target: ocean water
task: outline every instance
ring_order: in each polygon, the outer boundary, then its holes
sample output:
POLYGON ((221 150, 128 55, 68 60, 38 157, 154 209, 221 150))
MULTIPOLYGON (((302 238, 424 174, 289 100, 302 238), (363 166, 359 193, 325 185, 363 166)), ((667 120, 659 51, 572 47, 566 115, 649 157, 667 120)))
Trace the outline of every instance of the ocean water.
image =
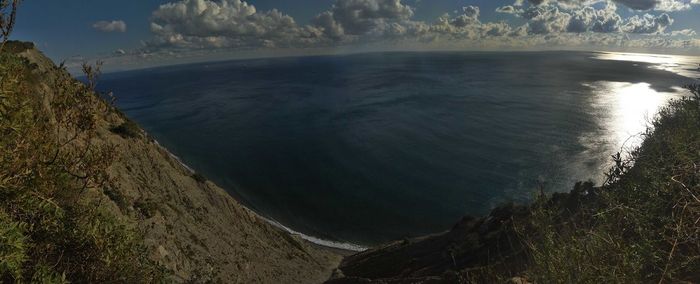
POLYGON ((681 85, 697 82, 699 59, 691 57, 585 52, 485 53, 442 52, 434 53, 388 53, 248 60, 184 65, 103 75, 99 87, 116 93, 118 107, 136 121, 169 150, 258 213, 297 232, 320 239, 370 246, 387 241, 445 231, 464 215, 482 215, 503 202, 528 202, 539 183, 549 191, 569 191, 575 181, 590 180, 600 183, 613 153, 639 145, 639 135, 653 116, 668 100, 682 96, 681 85))

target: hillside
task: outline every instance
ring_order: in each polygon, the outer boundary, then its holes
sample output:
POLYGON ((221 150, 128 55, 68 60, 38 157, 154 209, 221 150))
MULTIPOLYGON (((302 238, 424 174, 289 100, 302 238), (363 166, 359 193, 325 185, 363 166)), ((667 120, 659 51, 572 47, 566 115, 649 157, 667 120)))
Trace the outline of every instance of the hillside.
POLYGON ((450 232, 416 239, 407 239, 346 258, 340 266, 335 278, 326 283, 541 283, 700 283, 700 166, 700 86, 687 86, 689 97, 674 101, 664 108, 653 122, 653 128, 644 133, 644 143, 632 152, 613 155, 614 166, 606 173, 607 181, 601 187, 589 182, 577 183, 569 193, 556 193, 550 196, 540 194, 531 206, 505 205, 493 210, 490 215, 482 218, 464 218, 450 232))
MULTIPOLYGON (((87 86, 76 81, 63 69, 56 66, 30 44, 10 42, 1 56, 0 117, 0 145, 5 149, 0 161, 0 189, 4 197, 0 203, 2 239, 0 245, 0 276, 7 281, 28 281, 32 279, 62 279, 72 282, 99 282, 108 280, 122 282, 151 282, 163 278, 168 282, 279 283, 318 283, 328 278, 341 257, 309 245, 300 239, 269 224, 253 212, 245 208, 219 187, 187 169, 138 127, 92 91, 91 82, 87 86), (49 222, 56 226, 42 229, 49 222), (138 258, 146 256, 140 266, 138 258), (37 204, 26 204, 35 199, 37 204)), ((98 74, 94 69, 87 68, 89 79, 98 74)))
POLYGON ((30 44, 11 42, 0 56, 0 194, 0 282, 84 283, 89 282, 149 283, 157 282, 286 283, 493 283, 683 283, 700 281, 700 112, 700 86, 689 86, 689 98, 672 102, 656 118, 641 147, 632 152, 613 156, 615 164, 607 174, 607 183, 597 186, 589 182, 577 183, 569 193, 539 194, 531 206, 506 204, 493 210, 487 217, 464 217, 449 232, 391 243, 341 259, 340 255, 318 248, 269 224, 201 175, 193 173, 103 98, 110 96, 93 92, 99 72, 86 65, 87 85, 74 80, 63 68, 55 65, 30 44))

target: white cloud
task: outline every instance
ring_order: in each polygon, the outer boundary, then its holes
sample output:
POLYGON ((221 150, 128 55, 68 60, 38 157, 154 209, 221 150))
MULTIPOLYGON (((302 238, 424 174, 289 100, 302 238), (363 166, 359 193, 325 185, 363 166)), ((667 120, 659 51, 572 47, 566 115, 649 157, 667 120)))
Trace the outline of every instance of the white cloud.
POLYGON ((496 9, 496 12, 500 13, 509 14, 519 14, 523 12, 523 10, 518 7, 509 5, 505 6, 499 7, 496 9))
POLYGON ((370 33, 374 33, 378 30, 384 30, 397 23, 409 20, 414 14, 412 7, 402 4, 400 0, 337 0, 330 10, 319 14, 313 22, 319 28, 323 30, 325 35, 332 38, 340 39, 346 36, 361 36, 370 33))
POLYGON ((655 16, 648 14, 641 16, 636 15, 628 19, 625 25, 622 27, 625 32, 632 33, 653 34, 662 33, 670 26, 673 24, 674 21, 668 14, 664 13, 658 16, 655 16))
POLYGON ((121 20, 114 20, 112 21, 99 21, 93 24, 92 27, 96 30, 103 32, 126 32, 127 28, 127 26, 125 22, 121 20))
POLYGON ((525 9, 515 10, 508 8, 504 8, 509 12, 514 11, 513 14, 522 18, 528 21, 529 31, 532 34, 581 33, 591 32, 600 33, 621 33, 644 34, 662 34, 673 24, 674 20, 670 15, 663 13, 657 16, 646 13, 642 16, 636 15, 626 19, 622 18, 617 12, 617 6, 611 2, 606 2, 605 6, 596 6, 597 9, 592 6, 584 6, 579 8, 561 9, 559 5, 551 4, 544 4, 532 6, 525 9))
MULTIPOLYGON (((692 5, 700 5, 700 0, 609 0, 625 6, 633 10, 642 11, 654 10, 663 11, 678 11, 691 9, 692 5)), ((561 6, 567 8, 574 8, 592 5, 593 4, 608 1, 606 0, 528 0, 529 3, 533 5, 541 5, 551 3, 556 3, 561 6)), ((522 0, 516 0, 516 5, 522 5, 524 1, 522 0)))
POLYGON ((293 18, 276 10, 259 12, 254 6, 240 0, 224 0, 220 1, 198 0, 184 0, 162 5, 151 15, 151 30, 155 35, 155 39, 148 43, 152 46, 159 46, 189 48, 208 48, 274 46, 282 47, 306 43, 316 42, 320 35, 320 31, 310 26, 299 26, 293 18))
MULTIPOLYGON (((154 36, 140 53, 162 56, 176 55, 194 51, 231 50, 265 50, 331 48, 359 45, 374 46, 390 46, 469 47, 544 47, 615 46, 619 47, 638 46, 644 43, 665 48, 691 46, 696 43, 688 38, 696 35, 693 30, 669 31, 674 21, 669 14, 652 15, 648 14, 623 18, 618 12, 618 4, 641 8, 647 2, 631 0, 608 1, 604 0, 539 0, 517 1, 512 5, 500 7, 495 11, 518 18, 525 23, 516 25, 517 21, 481 22, 481 9, 477 6, 466 6, 452 13, 447 13, 430 22, 413 20, 415 9, 399 0, 336 0, 329 9, 320 13, 307 25, 300 25, 292 17, 277 10, 262 11, 242 0, 180 0, 160 6, 151 16, 151 29, 154 36)), ((654 7, 658 9, 663 1, 680 1, 688 5, 697 4, 697 0, 660 0, 654 7)), ((136 54, 126 51, 128 55, 136 54)))

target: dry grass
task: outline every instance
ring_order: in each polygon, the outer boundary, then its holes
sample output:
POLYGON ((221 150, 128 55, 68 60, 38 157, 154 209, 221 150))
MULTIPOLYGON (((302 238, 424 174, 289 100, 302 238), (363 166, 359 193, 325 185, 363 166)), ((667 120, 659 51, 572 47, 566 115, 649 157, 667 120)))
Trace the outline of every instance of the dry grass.
POLYGON ((517 229, 528 251, 529 265, 525 273, 531 281, 543 283, 671 283, 700 280, 700 156, 700 86, 688 86, 693 97, 672 102, 662 110, 653 124, 653 130, 648 131, 642 146, 627 155, 614 155, 615 165, 608 173, 608 182, 600 187, 594 187, 590 184, 578 184, 572 193, 563 198, 539 198, 532 207, 531 216, 517 222, 517 229))
POLYGON ((112 110, 95 93, 90 86, 78 82, 61 70, 52 70, 50 74, 36 74, 26 60, 8 52, 0 52, 0 173, 0 282, 7 283, 25 282, 56 283, 72 282, 87 283, 117 282, 128 283, 142 282, 149 283, 161 281, 166 273, 147 258, 141 237, 130 223, 117 219, 86 194, 90 190, 101 192, 109 180, 106 170, 113 162, 115 154, 112 146, 97 142, 96 117, 112 110), (38 87, 39 77, 51 85, 51 94, 44 94, 38 87))

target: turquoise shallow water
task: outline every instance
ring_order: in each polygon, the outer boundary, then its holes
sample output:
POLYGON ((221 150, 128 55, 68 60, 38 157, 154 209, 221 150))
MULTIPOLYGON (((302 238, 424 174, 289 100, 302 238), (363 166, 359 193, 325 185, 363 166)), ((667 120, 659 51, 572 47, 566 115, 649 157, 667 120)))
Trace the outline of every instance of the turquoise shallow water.
POLYGON ((380 53, 340 56, 264 59, 186 65, 109 74, 104 76, 99 87, 116 93, 118 106, 191 167, 204 174, 254 210, 297 231, 325 239, 366 245, 446 230, 464 215, 485 214, 493 207, 505 201, 527 202, 538 182, 543 181, 549 191, 567 191, 575 181, 590 179, 600 181, 610 154, 635 143, 634 135, 644 129, 644 121, 669 99, 679 96, 678 86, 694 82, 693 61, 673 59, 617 58, 608 54, 581 52, 491 53, 452 53, 380 53))

